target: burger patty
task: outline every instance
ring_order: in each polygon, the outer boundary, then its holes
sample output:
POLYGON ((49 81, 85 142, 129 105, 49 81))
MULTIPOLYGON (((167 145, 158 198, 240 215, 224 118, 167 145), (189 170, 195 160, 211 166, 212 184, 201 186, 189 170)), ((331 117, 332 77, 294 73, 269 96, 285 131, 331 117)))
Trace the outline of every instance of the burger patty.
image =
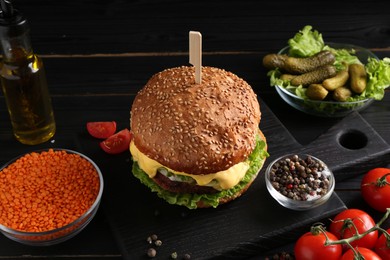
POLYGON ((157 172, 157 173, 153 179, 153 181, 157 183, 160 187, 171 192, 178 193, 190 193, 207 194, 211 194, 216 193, 219 191, 211 187, 195 185, 185 182, 183 182, 173 181, 159 172, 157 172))

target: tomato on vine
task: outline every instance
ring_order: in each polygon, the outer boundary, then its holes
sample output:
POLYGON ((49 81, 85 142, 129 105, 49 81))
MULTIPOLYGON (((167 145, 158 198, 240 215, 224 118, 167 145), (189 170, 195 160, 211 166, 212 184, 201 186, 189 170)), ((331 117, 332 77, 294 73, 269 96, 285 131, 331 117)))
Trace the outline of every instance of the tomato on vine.
MULTIPOLYGON (((333 234, 339 239, 346 239, 351 237, 357 234, 362 234, 375 226, 375 222, 369 214, 361 210, 357 209, 346 209, 335 216, 329 227, 329 231, 333 234)), ((364 247, 370 249, 374 248, 376 242, 378 238, 378 230, 374 230, 364 235, 364 236, 359 239, 351 242, 352 247, 364 247)))
MULTIPOLYGON (((374 250, 381 258, 386 259, 390 259, 390 236, 386 237, 385 233, 382 233, 376 243, 374 250)), ((388 230, 387 228, 387 233, 390 234, 390 227, 388 230)))
POLYGON ((361 190, 362 196, 367 203, 373 208, 381 212, 385 212, 387 208, 390 208, 390 168, 376 168, 367 172, 364 176, 361 182, 361 190))
POLYGON ((311 232, 308 232, 302 235, 297 241, 294 247, 294 254, 297 260, 339 260, 342 255, 342 248, 341 244, 325 245, 326 241, 332 242, 337 240, 337 237, 331 233, 324 230, 320 230, 313 227, 311 232))
MULTIPOLYGON (((358 247, 354 249, 359 252, 361 257, 362 256, 365 258, 356 258, 353 250, 351 249, 347 250, 343 255, 340 260, 354 260, 358 259, 373 260, 382 260, 382 259, 380 256, 373 251, 369 249, 362 247, 358 247)), ((384 259, 388 259, 386 258, 382 258, 384 259)))

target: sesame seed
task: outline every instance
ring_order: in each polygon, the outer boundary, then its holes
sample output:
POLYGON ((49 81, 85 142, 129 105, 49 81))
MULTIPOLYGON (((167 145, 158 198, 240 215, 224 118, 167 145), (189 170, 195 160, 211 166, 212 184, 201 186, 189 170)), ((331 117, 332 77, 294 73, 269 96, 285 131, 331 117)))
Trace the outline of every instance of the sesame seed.
POLYGON ((131 129, 135 136, 139 135, 138 140, 146 140, 139 144, 143 151, 150 151, 149 155, 158 161, 172 164, 172 168, 191 173, 191 171, 198 173, 196 165, 202 165, 203 170, 211 172, 219 167, 228 167, 240 160, 246 159, 254 147, 254 142, 260 120, 260 113, 257 98, 250 86, 242 79, 230 72, 220 69, 209 67, 202 67, 202 84, 195 84, 193 67, 183 66, 175 68, 167 69, 152 76, 144 88, 140 90, 134 101, 131 112, 131 129), (163 138, 155 137, 156 133, 163 138), (206 151, 205 155, 198 151, 206 151), (189 162, 183 165, 183 161, 189 162))

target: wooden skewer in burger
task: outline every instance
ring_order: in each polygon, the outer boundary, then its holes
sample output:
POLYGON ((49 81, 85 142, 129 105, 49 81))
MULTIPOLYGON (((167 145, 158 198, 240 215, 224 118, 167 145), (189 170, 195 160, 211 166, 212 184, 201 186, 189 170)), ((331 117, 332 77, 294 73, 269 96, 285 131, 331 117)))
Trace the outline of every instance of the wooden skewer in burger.
POLYGON ((133 175, 168 203, 185 206, 191 209, 213 207, 233 200, 243 194, 253 182, 261 169, 268 154, 266 140, 259 128, 261 113, 256 94, 248 83, 234 74, 219 68, 201 66, 201 38, 199 32, 190 32, 190 62, 196 66, 185 66, 167 69, 152 76, 144 87, 136 96, 131 109, 130 129, 133 135, 130 150, 133 160, 133 175), (197 45, 197 58, 192 57, 194 41, 198 41, 197 45))

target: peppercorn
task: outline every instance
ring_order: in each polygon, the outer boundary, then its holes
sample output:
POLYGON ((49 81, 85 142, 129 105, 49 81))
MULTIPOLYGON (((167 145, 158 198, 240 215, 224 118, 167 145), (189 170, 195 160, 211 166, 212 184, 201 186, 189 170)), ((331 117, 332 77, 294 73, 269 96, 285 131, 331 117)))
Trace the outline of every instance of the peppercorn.
POLYGON ((171 258, 173 259, 177 259, 178 255, 177 252, 173 252, 172 254, 171 252, 171 258))
POLYGON ((329 188, 330 184, 329 178, 325 171, 327 167, 311 156, 307 155, 305 159, 297 155, 292 155, 292 156, 282 159, 274 163, 271 169, 270 176, 270 180, 272 185, 278 192, 287 197, 294 200, 309 200, 320 197, 326 194, 329 188))
MULTIPOLYGON (((148 236, 146 240, 148 244, 152 245, 154 243, 155 246, 160 246, 162 245, 162 241, 157 238, 159 237, 155 234, 151 234, 153 235, 148 236)), ((154 258, 156 256, 157 252, 157 250, 155 248, 151 247, 147 249, 147 256, 151 258, 154 258)))
POLYGON ((157 252, 154 248, 149 248, 147 251, 147 253, 148 257, 153 258, 156 256, 157 252))

